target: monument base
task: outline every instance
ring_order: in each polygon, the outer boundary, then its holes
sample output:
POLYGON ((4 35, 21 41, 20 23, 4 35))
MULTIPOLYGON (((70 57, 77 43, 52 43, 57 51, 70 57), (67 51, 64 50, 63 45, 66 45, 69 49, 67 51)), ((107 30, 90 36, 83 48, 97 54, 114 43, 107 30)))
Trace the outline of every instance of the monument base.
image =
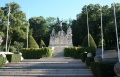
POLYGON ((64 48, 69 47, 73 47, 71 46, 49 46, 49 48, 51 48, 53 52, 53 57, 64 57, 64 48))

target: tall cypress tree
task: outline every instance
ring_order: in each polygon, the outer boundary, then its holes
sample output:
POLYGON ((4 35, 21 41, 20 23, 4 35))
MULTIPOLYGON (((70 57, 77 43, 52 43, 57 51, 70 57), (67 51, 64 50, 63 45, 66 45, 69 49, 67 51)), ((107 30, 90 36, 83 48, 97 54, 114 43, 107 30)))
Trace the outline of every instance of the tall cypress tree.
MULTIPOLYGON (((89 35, 90 47, 94 47, 97 48, 96 44, 92 36, 91 35, 90 33, 89 35)), ((83 47, 88 47, 88 36, 86 36, 83 41, 82 44, 83 47)))
POLYGON ((31 35, 29 37, 28 44, 29 42, 28 47, 31 48, 39 48, 38 44, 37 43, 31 35))
POLYGON ((38 46, 42 47, 46 47, 46 46, 43 40, 41 38, 40 45, 38 46))

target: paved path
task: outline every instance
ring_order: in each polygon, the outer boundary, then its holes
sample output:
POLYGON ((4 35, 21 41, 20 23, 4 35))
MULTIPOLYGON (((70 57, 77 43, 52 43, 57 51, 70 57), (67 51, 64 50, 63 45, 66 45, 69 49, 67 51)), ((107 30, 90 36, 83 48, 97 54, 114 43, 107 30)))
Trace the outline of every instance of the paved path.
MULTIPOLYGON (((103 57, 104 57, 103 61, 118 61, 118 52, 115 50, 104 50, 104 52, 103 57)), ((96 56, 97 55, 102 55, 102 49, 101 48, 97 48, 96 56)))

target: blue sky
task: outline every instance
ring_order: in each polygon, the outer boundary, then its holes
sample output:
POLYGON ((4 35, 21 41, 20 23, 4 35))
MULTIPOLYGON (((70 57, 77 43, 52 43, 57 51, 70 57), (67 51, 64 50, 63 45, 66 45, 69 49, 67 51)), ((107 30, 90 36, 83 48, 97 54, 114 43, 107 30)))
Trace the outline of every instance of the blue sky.
POLYGON ((111 6, 111 3, 115 2, 116 3, 120 3, 120 0, 0 0, 0 7, 4 7, 6 3, 8 3, 13 2, 13 1, 17 3, 21 6, 21 10, 27 14, 28 14, 28 9, 29 11, 29 18, 32 17, 42 16, 46 18, 47 17, 59 17, 60 19, 64 18, 62 19, 67 19, 71 18, 72 19, 76 19, 76 15, 80 13, 83 6, 86 5, 90 4, 90 3, 94 4, 98 4, 98 3, 102 5, 107 5, 111 6))

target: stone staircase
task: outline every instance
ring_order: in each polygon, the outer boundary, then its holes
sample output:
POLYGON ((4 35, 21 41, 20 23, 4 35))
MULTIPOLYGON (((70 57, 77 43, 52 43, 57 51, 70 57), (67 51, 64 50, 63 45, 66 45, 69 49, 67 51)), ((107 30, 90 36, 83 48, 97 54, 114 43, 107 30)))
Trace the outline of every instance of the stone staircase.
POLYGON ((63 57, 64 52, 64 48, 67 46, 54 46, 53 55, 53 57, 63 57))
POLYGON ((50 58, 34 59, 26 59, 20 62, 16 63, 10 63, 8 64, 4 67, 0 68, 0 77, 93 77, 93 75, 90 68, 89 70, 88 67, 84 64, 86 63, 82 63, 80 59, 73 59, 69 57, 56 57, 54 58, 50 58))

